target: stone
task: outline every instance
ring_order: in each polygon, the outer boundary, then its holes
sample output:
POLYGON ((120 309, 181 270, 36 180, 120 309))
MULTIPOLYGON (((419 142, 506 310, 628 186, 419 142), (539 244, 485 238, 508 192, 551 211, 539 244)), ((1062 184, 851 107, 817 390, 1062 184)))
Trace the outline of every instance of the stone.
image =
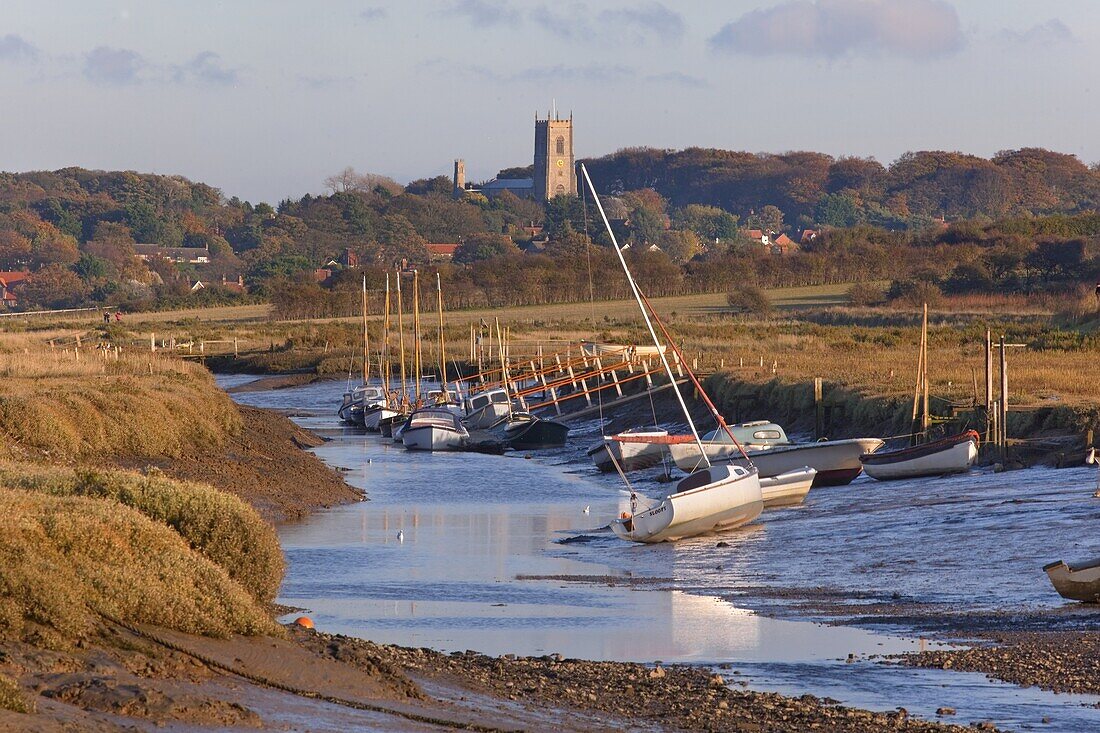
POLYGON ((956 715, 956 710, 953 708, 944 706, 946 707, 941 707, 936 710, 936 715, 940 716, 956 715))
POLYGON ((649 672, 649 677, 652 679, 657 679, 664 678, 666 674, 665 670, 659 665, 649 672))

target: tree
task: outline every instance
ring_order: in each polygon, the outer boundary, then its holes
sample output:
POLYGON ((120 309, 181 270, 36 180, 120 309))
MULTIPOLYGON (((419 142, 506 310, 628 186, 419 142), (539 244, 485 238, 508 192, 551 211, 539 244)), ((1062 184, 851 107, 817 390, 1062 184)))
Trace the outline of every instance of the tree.
POLYGON ((496 257, 519 253, 519 249, 509 237, 502 235, 486 233, 471 235, 457 247, 453 257, 454 262, 461 264, 467 264, 496 257))
POLYGON ((692 259, 701 252, 703 248, 698 236, 692 231, 688 230, 672 230, 661 233, 657 242, 660 249, 666 253, 672 261, 681 264, 692 259))
POLYGON ((727 293, 727 303, 734 312, 746 312, 766 318, 770 315, 772 308, 771 301, 764 290, 754 285, 742 285, 727 293))
POLYGON ((418 179, 410 182, 405 188, 405 192, 416 195, 428 195, 432 194, 443 195, 451 195, 453 187, 453 181, 446 176, 440 175, 432 178, 422 179, 418 179))
POLYGON ((821 198, 816 209, 815 218, 818 223, 839 228, 856 226, 861 221, 862 216, 854 196, 847 192, 827 194, 821 198))
POLYGON ((30 239, 17 231, 10 229, 0 229, 0 268, 7 270, 18 270, 28 267, 31 262, 32 245, 30 239))
POLYGON ((665 230, 665 220, 661 215, 646 207, 638 207, 631 212, 628 228, 632 239, 635 243, 642 244, 656 243, 665 230))
POLYGON ((89 291, 88 285, 74 273, 65 267, 58 265, 49 265, 33 273, 32 277, 19 286, 17 295, 21 304, 29 307, 46 309, 75 307, 83 302, 89 291))
POLYGON ((738 235, 738 217, 717 207, 694 204, 690 204, 682 209, 678 210, 673 217, 673 224, 679 229, 689 229, 708 242, 714 242, 718 240, 735 240, 738 235))
POLYGON ((368 173, 357 173, 353 167, 347 167, 338 173, 326 178, 324 183, 333 193, 350 192, 372 193, 381 190, 392 196, 402 192, 403 188, 391 178, 380 174, 368 173))

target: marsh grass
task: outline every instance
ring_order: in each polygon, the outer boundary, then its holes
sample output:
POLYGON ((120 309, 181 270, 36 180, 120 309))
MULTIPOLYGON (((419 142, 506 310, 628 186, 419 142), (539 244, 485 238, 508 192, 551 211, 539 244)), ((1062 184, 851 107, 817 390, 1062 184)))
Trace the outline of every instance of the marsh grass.
POLYGON ((58 497, 81 496, 114 501, 134 509, 151 519, 171 527, 197 552, 224 569, 229 576, 259 601, 268 602, 274 599, 282 580, 285 564, 275 530, 261 518, 253 508, 237 497, 203 484, 170 479, 155 471, 145 475, 121 470, 96 470, 57 468, 23 464, 0 463, 0 486, 43 493, 58 497))
POLYGON ((17 682, 0 673, 0 709, 6 710, 18 713, 34 713, 35 709, 33 702, 28 699, 17 682))
POLYGON ((194 550, 173 529, 111 499, 82 496, 59 496, 10 488, 0 492, 0 636, 51 648, 62 649, 95 632, 101 614, 135 623, 151 624, 190 633, 217 636, 232 634, 279 634, 279 629, 253 597, 220 566, 194 550))

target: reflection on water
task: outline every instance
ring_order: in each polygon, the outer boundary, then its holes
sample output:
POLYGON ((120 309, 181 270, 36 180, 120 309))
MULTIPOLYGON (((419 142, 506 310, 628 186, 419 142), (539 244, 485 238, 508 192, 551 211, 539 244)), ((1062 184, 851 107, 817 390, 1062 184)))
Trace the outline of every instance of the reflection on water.
MULTIPOLYGON (((290 566, 279 601, 309 610, 321 630, 359 635, 378 641, 442 649, 643 661, 733 663, 759 688, 822 695, 883 710, 899 705, 931 716, 940 704, 959 709, 959 722, 988 717, 1013 726, 1053 718, 1046 731, 1100 727, 1100 711, 1077 707, 1082 699, 992 684, 980 677, 836 660, 908 650, 919 642, 856 629, 761 617, 719 599, 747 586, 790 589, 824 586, 846 594, 869 593, 973 610, 1063 605, 1038 569, 1048 559, 1100 553, 1094 528, 1100 501, 1089 499, 1096 476, 1085 469, 982 474, 937 481, 857 484, 813 491, 804 507, 767 513, 757 523, 740 531, 659 546, 639 546, 616 540, 603 526, 621 510, 625 495, 617 481, 593 472, 582 451, 598 434, 598 425, 583 426, 571 447, 529 460, 522 455, 432 454, 411 452, 379 438, 340 429, 333 413, 344 383, 323 383, 295 389, 236 395, 242 402, 296 411, 299 423, 334 438, 315 452, 331 465, 349 468, 348 481, 366 490, 372 501, 339 508, 279 528, 290 566)), ((637 481, 644 493, 658 494, 661 487, 651 478, 637 481)), ((1095 612, 1077 613, 1088 624, 1095 612)))

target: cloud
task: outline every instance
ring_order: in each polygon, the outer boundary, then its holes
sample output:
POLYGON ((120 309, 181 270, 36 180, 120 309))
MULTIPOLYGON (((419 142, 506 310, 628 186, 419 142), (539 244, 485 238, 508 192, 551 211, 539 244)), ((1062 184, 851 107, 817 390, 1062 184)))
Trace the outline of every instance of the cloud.
POLYGON ((601 65, 593 64, 580 66, 559 65, 536 67, 532 67, 502 78, 506 81, 523 82, 576 82, 583 81, 604 83, 619 82, 634 78, 635 74, 632 70, 626 67, 617 65, 601 65))
POLYGON ((223 65, 219 55, 209 50, 198 54, 183 65, 174 66, 172 70, 172 80, 178 83, 194 82, 203 84, 222 85, 236 84, 239 80, 238 70, 223 65))
POLYGON ((680 72, 673 71, 654 75, 647 76, 646 81, 657 83, 666 84, 696 89, 710 88, 711 84, 705 79, 680 72))
POLYGON ((609 41, 643 43, 650 39, 666 41, 678 41, 684 36, 685 24, 681 15, 658 2, 648 2, 637 5, 603 11, 592 17, 585 5, 577 4, 558 6, 539 5, 529 13, 529 20, 538 27, 562 39, 605 42, 609 41))
POLYGON ((85 77, 94 83, 117 86, 139 83, 141 80, 140 76, 147 66, 146 61, 136 51, 100 46, 85 54, 83 72, 85 77))
POLYGON ((388 16, 388 12, 385 8, 379 7, 372 7, 362 10, 357 16, 362 20, 370 22, 376 21, 384 19, 388 16))
POLYGON ((792 55, 833 58, 849 56, 886 54, 915 58, 930 58, 954 53, 966 44, 955 8, 943 0, 789 0, 773 7, 751 11, 723 27, 709 41, 714 50, 743 54, 792 55))
POLYGON ((1076 38, 1070 28, 1058 19, 1051 19, 1044 23, 1038 24, 1024 31, 1003 30, 999 35, 999 39, 1011 45, 1048 46, 1075 42, 1076 38))
POLYGON ((13 34, 8 34, 0 38, 0 61, 32 61, 37 59, 41 55, 38 49, 20 36, 13 34))
POLYGON ((454 0, 450 9, 451 14, 462 16, 477 26, 514 25, 518 23, 521 18, 520 13, 509 5, 508 0, 454 0))

